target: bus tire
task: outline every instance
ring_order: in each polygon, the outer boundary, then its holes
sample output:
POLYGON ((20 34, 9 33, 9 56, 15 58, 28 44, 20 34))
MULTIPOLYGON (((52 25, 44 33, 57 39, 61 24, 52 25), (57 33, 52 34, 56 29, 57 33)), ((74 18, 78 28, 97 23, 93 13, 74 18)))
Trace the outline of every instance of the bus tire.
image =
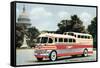
POLYGON ((83 54, 82 56, 87 57, 88 55, 88 50, 86 49, 84 49, 83 54))
POLYGON ((51 51, 50 55, 49 56, 50 61, 54 61, 57 60, 57 52, 55 51, 51 51))
POLYGON ((37 58, 38 61, 42 61, 44 59, 42 58, 37 58))

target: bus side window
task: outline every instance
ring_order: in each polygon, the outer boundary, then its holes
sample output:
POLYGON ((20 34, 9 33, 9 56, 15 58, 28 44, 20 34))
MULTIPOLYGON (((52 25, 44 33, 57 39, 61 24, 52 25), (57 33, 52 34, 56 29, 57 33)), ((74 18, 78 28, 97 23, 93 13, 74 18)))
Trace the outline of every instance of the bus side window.
POLYGON ((53 41, 50 37, 48 43, 53 43, 53 41))
POLYGON ((84 37, 87 39, 87 36, 84 37))
POLYGON ((64 42, 68 42, 68 39, 66 38, 64 38, 64 42))
POLYGON ((81 37, 82 38, 84 38, 83 34, 81 37))
POLYGON ((75 37, 77 36, 75 35, 74 35, 75 37))
POLYGON ((68 33, 68 35, 74 36, 74 34, 72 33, 68 33))
POLYGON ((78 35, 78 38, 80 38, 80 35, 78 35))
POLYGON ((55 42, 57 42, 57 38, 55 38, 55 42))
POLYGON ((74 40, 73 38, 73 42, 76 42, 75 38, 74 40))
POLYGON ((90 36, 88 36, 88 39, 90 39, 90 36))
POLYGON ((73 42, 72 41, 72 39, 69 39, 69 43, 73 42))
POLYGON ((59 42, 63 42, 63 38, 59 38, 59 42))

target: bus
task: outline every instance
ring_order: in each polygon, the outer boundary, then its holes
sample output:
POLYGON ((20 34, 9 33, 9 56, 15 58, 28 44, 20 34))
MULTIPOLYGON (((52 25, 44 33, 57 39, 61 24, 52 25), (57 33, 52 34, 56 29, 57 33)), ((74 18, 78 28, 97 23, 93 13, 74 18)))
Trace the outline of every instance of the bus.
MULTIPOLYGON (((75 37, 78 36, 78 34, 76 34, 76 36, 72 36, 67 34, 58 34, 44 33, 45 34, 40 34, 37 39, 37 42, 34 53, 36 58, 37 58, 38 61, 42 61, 44 57, 45 58, 49 58, 49 60, 54 61, 58 59, 60 57, 73 56, 80 55, 85 57, 89 55, 92 55, 93 53, 93 40, 91 36, 91 35, 86 34, 88 35, 83 34, 84 35, 84 38, 82 37, 82 39, 75 37), (87 37, 86 39, 85 36, 87 36, 87 37), (88 38, 89 35, 90 38, 88 38)), ((83 35, 81 34, 79 34, 81 36, 83 35)))

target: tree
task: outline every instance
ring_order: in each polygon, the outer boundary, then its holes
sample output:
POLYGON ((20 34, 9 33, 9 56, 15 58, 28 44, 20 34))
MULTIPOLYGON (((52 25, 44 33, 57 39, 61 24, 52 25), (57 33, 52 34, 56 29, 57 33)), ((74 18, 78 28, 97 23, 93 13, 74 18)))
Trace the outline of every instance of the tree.
POLYGON ((95 45, 97 45, 96 41, 97 42, 96 38, 97 40, 97 35, 96 37, 97 33, 97 27, 96 29, 97 25, 97 17, 94 17, 93 20, 92 19, 90 26, 89 24, 87 29, 89 33, 93 36, 93 41, 95 49, 97 46, 95 45))
POLYGON ((85 33, 85 27, 83 26, 83 22, 81 21, 77 15, 73 15, 72 17, 71 15, 71 20, 61 20, 60 24, 59 22, 58 25, 59 28, 56 32, 61 34, 65 32, 71 31, 76 32, 85 33))
POLYGON ((38 36, 40 34, 38 29, 34 27, 30 27, 32 28, 28 28, 28 36, 30 39, 28 42, 29 46, 31 47, 35 46, 36 39, 38 36))
POLYGON ((88 29, 87 29, 90 33, 91 34, 94 36, 97 32, 96 31, 97 22, 97 18, 95 17, 94 16, 93 20, 92 20, 90 25, 88 25, 88 29))
POLYGON ((23 42, 24 33, 22 28, 17 26, 16 27, 16 47, 20 48, 23 42))
POLYGON ((28 32, 31 34, 33 39, 34 39, 35 37, 36 39, 39 34, 39 30, 35 27, 30 27, 32 28, 28 28, 28 32))

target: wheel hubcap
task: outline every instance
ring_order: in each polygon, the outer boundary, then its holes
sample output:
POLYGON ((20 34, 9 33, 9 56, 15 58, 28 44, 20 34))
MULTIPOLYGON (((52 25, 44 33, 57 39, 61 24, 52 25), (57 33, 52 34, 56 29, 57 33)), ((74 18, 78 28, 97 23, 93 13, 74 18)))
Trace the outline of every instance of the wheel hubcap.
POLYGON ((52 52, 51 56, 51 60, 54 60, 52 61, 56 60, 56 52, 52 52))
POLYGON ((88 51, 86 49, 84 52, 84 56, 88 56, 88 51))

